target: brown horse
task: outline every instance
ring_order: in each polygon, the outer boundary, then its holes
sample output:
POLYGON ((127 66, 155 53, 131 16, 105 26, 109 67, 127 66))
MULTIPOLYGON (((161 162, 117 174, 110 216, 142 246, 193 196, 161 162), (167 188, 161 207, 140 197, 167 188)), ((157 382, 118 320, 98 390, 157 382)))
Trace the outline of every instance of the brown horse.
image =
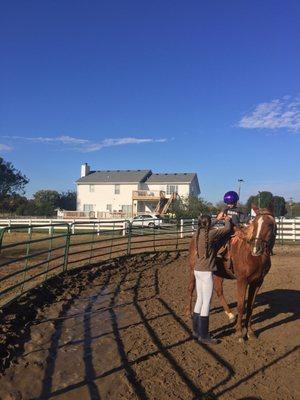
MULTIPOLYGON (((268 272, 271 266, 271 262, 270 255, 274 244, 275 238, 276 226, 274 217, 271 211, 267 209, 259 209, 255 218, 249 226, 244 228, 236 228, 234 236, 230 237, 227 255, 225 255, 225 260, 218 257, 217 260, 218 271, 214 274, 214 288, 230 321, 233 322, 235 318, 229 307, 223 294, 223 278, 237 279, 237 319, 235 327, 237 336, 241 342, 243 340, 242 319, 244 311, 244 306, 247 288, 248 287, 248 295, 245 326, 248 339, 256 337, 251 327, 251 319, 253 307, 257 293, 263 282, 265 276, 268 272), (228 257, 231 261, 232 269, 228 270, 228 257)), ((194 267, 196 259, 196 236, 194 234, 190 243, 189 252, 190 281, 189 286, 189 305, 188 309, 190 314, 192 313, 192 296, 195 286, 194 267)))

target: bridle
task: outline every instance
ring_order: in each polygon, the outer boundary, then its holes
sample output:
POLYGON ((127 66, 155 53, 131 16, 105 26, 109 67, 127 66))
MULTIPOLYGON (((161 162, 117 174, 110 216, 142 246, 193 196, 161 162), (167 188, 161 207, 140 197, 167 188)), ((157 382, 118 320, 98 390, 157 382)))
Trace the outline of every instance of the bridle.
MULTIPOLYGON (((251 251, 252 255, 255 256, 266 255, 270 256, 272 249, 272 238, 271 238, 267 240, 260 238, 257 234, 256 236, 246 240, 251 246, 252 246, 254 242, 254 247, 255 247, 259 248, 257 252, 253 253, 252 249, 251 251)), ((276 226, 276 225, 274 217, 272 213, 267 211, 264 211, 257 213, 256 219, 257 218, 261 216, 269 216, 273 219, 274 223, 274 231, 276 226)))

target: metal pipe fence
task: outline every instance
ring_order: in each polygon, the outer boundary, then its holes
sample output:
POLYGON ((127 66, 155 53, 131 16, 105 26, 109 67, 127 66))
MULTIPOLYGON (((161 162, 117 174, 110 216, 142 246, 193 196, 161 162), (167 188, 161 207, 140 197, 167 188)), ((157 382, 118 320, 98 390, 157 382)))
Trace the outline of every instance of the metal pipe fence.
POLYGON ((8 304, 20 296, 54 276, 75 268, 79 268, 117 258, 146 252, 186 250, 194 227, 188 223, 183 230, 181 223, 176 221, 151 227, 142 224, 136 226, 128 220, 104 221, 93 221, 62 222, 47 224, 20 224, 14 225, 10 224, 0 229, 0 308, 8 304))
MULTIPOLYGON (((160 223, 151 227, 143 223, 138 225, 133 224, 128 220, 101 220, 66 222, 59 222, 48 224, 10 224, 0 229, 0 308, 52 277, 68 270, 95 264, 115 258, 148 252, 167 251, 182 251, 188 249, 190 237, 197 227, 197 220, 191 219, 189 220, 171 220, 167 223, 160 223)), ((300 220, 290 220, 282 219, 277 221, 277 239, 281 244, 287 241, 297 242, 300 238, 300 220)))

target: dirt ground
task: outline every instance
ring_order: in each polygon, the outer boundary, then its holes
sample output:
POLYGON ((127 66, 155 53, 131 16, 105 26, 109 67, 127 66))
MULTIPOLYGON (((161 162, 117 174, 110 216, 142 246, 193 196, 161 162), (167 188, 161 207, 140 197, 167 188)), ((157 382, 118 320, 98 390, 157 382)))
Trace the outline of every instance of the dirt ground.
MULTIPOLYGON (((299 286, 299 266, 300 246, 277 246, 272 261, 272 267, 258 296, 254 312, 253 327, 258 335, 258 340, 238 342, 228 321, 215 296, 212 303, 211 332, 223 341, 217 346, 203 346, 191 338, 191 320, 184 315, 188 277, 187 258, 185 254, 169 253, 141 255, 118 261, 111 267, 81 271, 59 281, 56 289, 48 288, 31 296, 5 316, 2 334, 2 342, 13 334, 6 356, 8 361, 16 357, 13 363, 9 362, 0 380, 0 396, 1 400, 16 399, 58 399, 62 400, 113 399, 245 399, 298 399, 300 391, 299 378, 299 286)), ((225 295, 235 312, 235 282, 229 281, 225 283, 225 295)))

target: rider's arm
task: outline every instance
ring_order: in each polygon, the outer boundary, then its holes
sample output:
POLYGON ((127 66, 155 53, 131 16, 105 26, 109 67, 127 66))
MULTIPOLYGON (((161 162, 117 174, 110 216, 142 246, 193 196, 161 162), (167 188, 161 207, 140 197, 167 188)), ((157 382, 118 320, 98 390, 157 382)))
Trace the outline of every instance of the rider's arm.
POLYGON ((223 228, 212 229, 210 232, 211 234, 211 239, 215 241, 216 240, 222 239, 222 238, 230 233, 232 229, 232 223, 230 218, 228 217, 226 217, 225 224, 223 228))
POLYGON ((226 215, 223 209, 221 212, 219 212, 216 219, 219 220, 223 220, 224 219, 226 215))

